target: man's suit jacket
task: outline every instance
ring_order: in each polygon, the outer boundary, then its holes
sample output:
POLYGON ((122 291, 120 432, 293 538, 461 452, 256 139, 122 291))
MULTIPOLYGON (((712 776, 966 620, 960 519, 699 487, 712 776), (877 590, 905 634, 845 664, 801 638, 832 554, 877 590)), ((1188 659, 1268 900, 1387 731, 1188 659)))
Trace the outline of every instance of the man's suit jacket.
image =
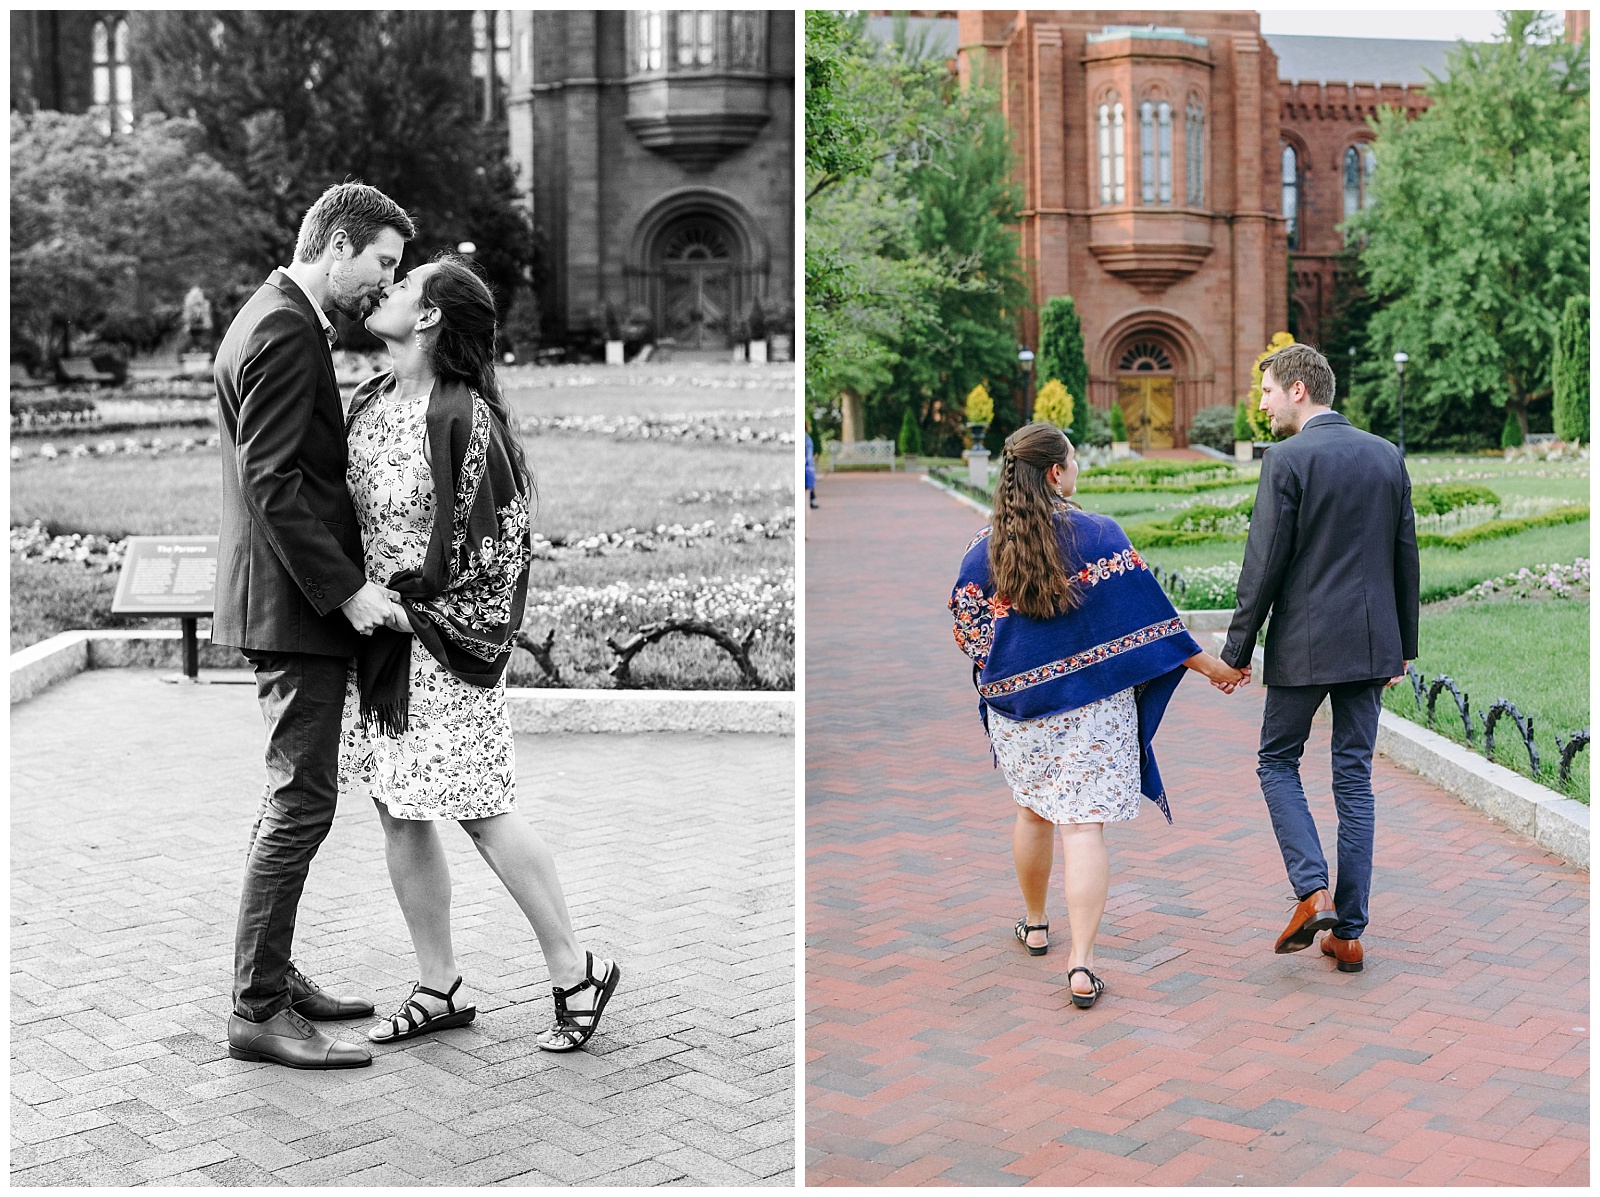
POLYGON ((219 348, 215 368, 223 462, 223 486, 214 641, 239 648, 351 657, 357 650, 358 636, 339 608, 365 582, 359 526, 345 482, 347 451, 343 412, 328 343, 310 299, 283 270, 276 271, 236 315, 219 348))
POLYGON ((1419 568, 1409 478, 1397 448, 1385 440, 1354 428, 1342 415, 1322 414, 1292 437, 1265 450, 1238 591, 1238 600, 1222 659, 1236 669, 1249 663, 1259 630, 1271 611, 1262 681, 1269 686, 1305 686, 1394 677, 1418 654, 1419 568))

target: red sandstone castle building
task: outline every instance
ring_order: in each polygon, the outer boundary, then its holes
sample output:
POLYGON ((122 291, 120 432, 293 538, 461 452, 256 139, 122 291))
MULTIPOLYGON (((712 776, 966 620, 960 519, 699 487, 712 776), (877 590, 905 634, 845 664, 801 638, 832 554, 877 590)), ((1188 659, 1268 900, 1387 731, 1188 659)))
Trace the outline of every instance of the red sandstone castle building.
MULTIPOLYGON (((980 11, 929 14, 918 23, 956 59, 964 83, 983 70, 999 88, 1019 159, 1024 201, 1021 235, 1036 307, 1056 295, 1072 295, 1082 318, 1092 403, 1122 405, 1135 445, 1182 448, 1194 414, 1204 406, 1231 403, 1249 391, 1253 361, 1281 329, 1316 345, 1333 312, 1344 217, 1369 203, 1374 160, 1367 118, 1387 104, 1416 115, 1426 107, 1428 74, 1443 77, 1451 42, 1263 35, 1254 11, 980 11)), ((1588 12, 1567 13, 1568 37, 1588 32, 1588 12)), ((1021 336, 1036 346, 1037 323, 1030 313, 1021 336)), ((889 22, 872 22, 880 36, 889 22)))

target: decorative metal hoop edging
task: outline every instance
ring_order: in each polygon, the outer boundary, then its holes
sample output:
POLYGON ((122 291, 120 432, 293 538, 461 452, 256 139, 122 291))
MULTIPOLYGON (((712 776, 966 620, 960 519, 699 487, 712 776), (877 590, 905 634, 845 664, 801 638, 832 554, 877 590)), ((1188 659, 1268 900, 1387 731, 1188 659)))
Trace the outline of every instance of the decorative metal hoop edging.
POLYGON ((1426 712, 1427 727, 1433 727, 1436 700, 1441 689, 1447 689, 1451 694, 1463 724, 1466 740, 1470 745, 1473 740, 1473 730, 1469 715, 1469 696, 1461 693, 1453 679, 1441 673, 1433 682, 1427 691, 1426 712))
POLYGON ((1540 760, 1534 740, 1534 729, 1532 716, 1524 717, 1513 702, 1504 698, 1498 698, 1491 706, 1486 714, 1479 714, 1484 724, 1485 744, 1485 756, 1492 761, 1494 749, 1494 728, 1501 714, 1510 714, 1523 741, 1529 757, 1532 774, 1536 777, 1540 774, 1540 760))
POLYGON ((1583 728, 1573 734, 1571 738, 1564 742, 1558 732, 1555 738, 1560 755, 1559 782, 1563 787, 1568 783, 1572 761, 1578 752, 1590 744, 1590 732, 1588 728, 1583 728))
POLYGON ((547 680, 555 686, 565 686, 558 667, 554 662, 552 648, 555 636, 555 628, 550 628, 542 643, 534 640, 525 632, 519 630, 514 637, 514 644, 532 655, 543 671, 547 680))
POLYGON ((752 628, 741 641, 709 623, 696 620, 669 620, 643 627, 622 644, 608 637, 607 643, 618 658, 608 671, 619 688, 632 688, 630 671, 633 658, 645 647, 673 633, 703 636, 711 640, 728 653, 738 668, 747 687, 758 690, 763 683, 748 654, 757 633, 752 628))

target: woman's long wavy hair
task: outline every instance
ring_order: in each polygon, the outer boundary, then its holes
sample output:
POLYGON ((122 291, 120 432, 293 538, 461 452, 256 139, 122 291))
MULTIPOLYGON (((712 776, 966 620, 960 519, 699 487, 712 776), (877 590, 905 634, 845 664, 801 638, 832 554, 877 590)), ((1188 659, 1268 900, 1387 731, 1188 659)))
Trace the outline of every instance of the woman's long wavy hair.
POLYGON ((497 317, 493 293, 486 281, 462 257, 443 251, 432 260, 439 268, 425 279, 422 289, 422 305, 439 309, 441 317, 430 354, 430 365, 439 379, 462 381, 482 396, 501 425, 518 476, 533 492, 533 481, 515 418, 499 387, 496 372, 497 317))
POLYGON ((1049 424, 1031 423, 1012 433, 1005 443, 999 481, 995 491, 988 549, 990 572, 997 594, 1016 610, 1033 618, 1048 619, 1081 603, 1076 584, 1068 574, 1057 534, 1056 515, 1062 501, 1046 481, 1046 473, 1052 465, 1067 465, 1070 442, 1063 432, 1049 424))

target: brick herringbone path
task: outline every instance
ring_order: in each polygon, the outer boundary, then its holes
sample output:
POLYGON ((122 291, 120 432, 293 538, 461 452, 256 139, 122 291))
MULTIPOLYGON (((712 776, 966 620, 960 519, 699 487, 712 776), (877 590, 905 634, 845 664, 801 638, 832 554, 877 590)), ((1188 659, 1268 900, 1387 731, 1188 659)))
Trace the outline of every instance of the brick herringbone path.
MULTIPOLYGON (((261 720, 251 686, 167 687, 148 672, 107 671, 84 674, 11 711, 11 1182, 16 1185, 322 1185, 793 1184, 794 1174, 793 740, 784 736, 692 735, 518 737, 519 805, 555 850, 580 941, 623 962, 624 979, 589 1050, 561 1056, 536 1050, 531 1037, 550 1022, 549 978, 534 937, 510 898, 453 823, 441 827, 452 867, 457 954, 481 1012, 472 1026, 378 1049, 371 1068, 326 1074, 234 1061, 224 1054, 233 933, 243 853, 263 775, 261 720)), ((367 993, 384 1013, 400 1001, 415 975, 404 925, 391 894, 374 810, 349 803, 314 862, 298 925, 296 962, 331 990, 367 993)), ((354 1040, 371 1020, 323 1026, 354 1040)))
MULTIPOLYGON (((1183 683, 1157 743, 1177 825, 1169 828, 1153 809, 1111 829, 1113 887, 1097 955, 1109 992, 1087 1013, 1069 1004, 1059 860, 1052 888, 1053 952, 1030 958, 1010 933, 1022 908, 1009 857, 1013 801, 987 755, 965 659, 953 644, 944 607, 962 549, 982 518, 913 478, 832 475, 823 481, 807 544, 807 1182, 814 1184, 1462 1184, 1587 1185, 1588 877, 1380 757, 1375 770, 1379 825, 1366 972, 1342 975, 1317 951, 1275 956, 1270 945, 1289 915, 1289 890, 1252 769, 1263 695, 1259 684, 1228 698, 1190 678, 1183 683)), ((1326 727, 1308 744, 1306 774, 1325 844, 1333 838, 1326 727)))

